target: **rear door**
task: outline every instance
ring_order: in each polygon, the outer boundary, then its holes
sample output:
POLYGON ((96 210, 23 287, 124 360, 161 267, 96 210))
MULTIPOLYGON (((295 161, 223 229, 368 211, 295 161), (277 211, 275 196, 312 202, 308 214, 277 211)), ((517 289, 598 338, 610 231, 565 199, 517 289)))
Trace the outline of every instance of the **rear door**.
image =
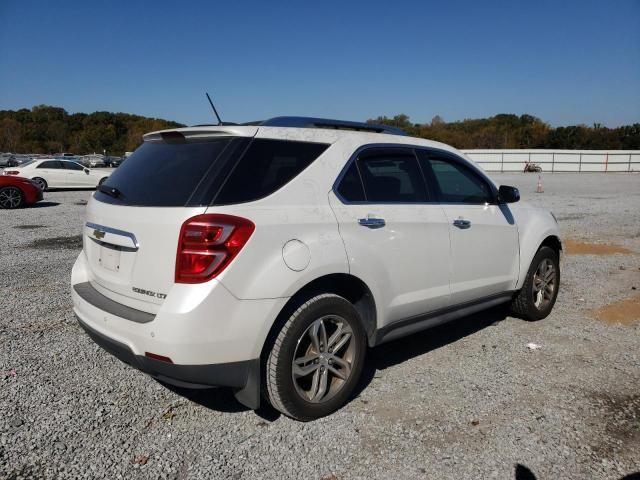
POLYGON ((341 234, 345 244, 351 273, 364 281, 374 292, 381 315, 381 327, 390 323, 446 307, 449 302, 449 233, 447 219, 440 205, 431 203, 413 148, 389 148, 369 148, 359 153, 346 170, 330 195, 330 202, 338 220, 341 234))
POLYGON ((39 177, 43 178, 46 181, 49 188, 63 188, 68 186, 66 174, 66 171, 63 166, 63 162, 58 160, 47 160, 42 162, 35 168, 35 172, 32 178, 39 177))
POLYGON ((90 281, 95 288, 109 298, 134 308, 155 313, 174 284, 176 253, 181 226, 188 218, 204 213, 211 200, 238 154, 244 150, 250 139, 239 137, 201 138, 191 141, 179 134, 145 142, 96 192, 88 205, 84 239, 84 251, 90 271, 90 281))
POLYGON ((517 226, 506 205, 497 205, 495 192, 488 180, 465 161, 451 153, 437 150, 419 150, 418 154, 422 166, 431 187, 445 212, 448 221, 451 241, 451 304, 455 305, 480 299, 514 289, 518 275, 519 265, 519 242, 517 226))

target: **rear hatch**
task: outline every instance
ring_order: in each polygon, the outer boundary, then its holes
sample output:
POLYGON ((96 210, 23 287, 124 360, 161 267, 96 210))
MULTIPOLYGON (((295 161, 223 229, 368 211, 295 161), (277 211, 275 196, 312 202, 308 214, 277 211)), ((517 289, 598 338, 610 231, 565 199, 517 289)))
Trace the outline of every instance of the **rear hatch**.
POLYGON ((84 252, 88 264, 90 284, 104 295, 127 306, 155 314, 174 283, 176 255, 181 226, 188 218, 204 213, 237 160, 257 131, 255 127, 220 127, 216 128, 161 132, 145 136, 145 141, 98 189, 89 203, 84 231, 84 252))

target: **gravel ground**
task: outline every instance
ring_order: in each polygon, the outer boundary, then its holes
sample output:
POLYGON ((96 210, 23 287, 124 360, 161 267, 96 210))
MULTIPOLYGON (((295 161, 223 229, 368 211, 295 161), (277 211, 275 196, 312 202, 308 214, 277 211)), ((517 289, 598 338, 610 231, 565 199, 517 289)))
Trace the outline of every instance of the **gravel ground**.
MULTIPOLYGON (((537 478, 618 478, 640 470, 640 325, 625 326, 598 321, 590 316, 590 309, 639 294, 632 287, 640 288, 640 255, 567 255, 563 261, 563 282, 558 302, 550 318, 529 324, 495 310, 376 348, 370 354, 360 394, 334 415, 311 423, 297 423, 267 408, 253 413, 236 402, 228 390, 173 392, 103 352, 80 330, 72 314, 69 293, 69 271, 79 251, 84 204, 92 192, 48 192, 39 207, 0 214, 0 478, 234 478, 384 479, 393 478, 526 478, 527 468, 537 478), (530 341, 543 346, 538 351, 525 348, 530 341)), ((551 208, 557 216, 565 236, 595 242, 610 242, 640 253, 640 175, 560 174, 543 176, 544 194, 535 194, 535 174, 493 175, 501 183, 520 186, 523 199, 551 208)))

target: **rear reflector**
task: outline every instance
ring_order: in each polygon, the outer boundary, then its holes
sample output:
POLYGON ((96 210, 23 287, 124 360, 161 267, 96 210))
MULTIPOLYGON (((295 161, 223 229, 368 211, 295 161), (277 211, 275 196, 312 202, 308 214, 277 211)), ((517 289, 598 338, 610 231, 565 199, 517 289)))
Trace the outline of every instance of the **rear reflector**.
POLYGON ((188 219, 182 226, 179 239, 176 261, 175 279, 176 283, 203 283, 213 278, 225 269, 237 255, 247 242, 255 229, 255 225, 250 221, 244 218, 221 214, 203 214, 188 219))
POLYGON ((173 364, 173 361, 168 357, 156 354, 149 352, 145 352, 146 357, 151 359, 173 364))

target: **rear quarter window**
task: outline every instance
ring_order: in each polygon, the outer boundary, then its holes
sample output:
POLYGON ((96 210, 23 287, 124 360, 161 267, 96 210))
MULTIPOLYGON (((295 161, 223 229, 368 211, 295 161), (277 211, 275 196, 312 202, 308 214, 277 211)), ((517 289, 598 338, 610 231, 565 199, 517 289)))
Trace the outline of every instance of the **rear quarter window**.
POLYGON ((304 170, 328 148, 327 144, 265 139, 255 139, 232 171, 214 200, 215 205, 231 204, 249 202, 263 198, 278 190, 304 170))

